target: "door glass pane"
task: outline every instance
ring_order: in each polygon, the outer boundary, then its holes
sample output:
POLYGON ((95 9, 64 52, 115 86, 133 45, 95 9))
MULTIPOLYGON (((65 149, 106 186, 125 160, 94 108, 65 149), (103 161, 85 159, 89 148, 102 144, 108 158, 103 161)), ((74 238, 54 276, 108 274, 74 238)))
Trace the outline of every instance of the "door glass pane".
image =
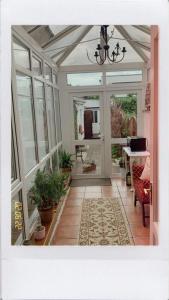
POLYGON ((21 43, 18 40, 14 38, 13 41, 13 51, 15 63, 16 64, 23 67, 27 69, 30 69, 30 62, 29 49, 21 43))
POLYGON ((59 92, 57 89, 54 89, 55 99, 55 108, 56 120, 57 136, 57 141, 60 142, 62 140, 61 125, 60 107, 59 92))
POLYGON ((116 95, 112 94, 110 99, 111 111, 111 137, 114 138, 125 138, 128 136, 136 136, 137 134, 137 95, 135 94, 126 94, 116 95))
POLYGON ((12 225, 11 232, 11 244, 13 245, 15 244, 17 240, 20 236, 21 234, 21 241, 23 238, 24 229, 23 214, 23 209, 22 205, 21 192, 19 192, 12 198, 11 209, 11 221, 12 225))
POLYGON ((53 94, 53 89, 52 87, 47 85, 46 87, 47 101, 47 107, 48 115, 50 135, 51 143, 51 147, 54 147, 56 144, 56 134, 55 117, 54 101, 53 94))
POLYGON ((21 134, 23 149, 23 153, 24 163, 25 173, 26 173, 32 169, 36 164, 35 147, 35 141, 34 132, 33 121, 32 100, 31 92, 32 86, 31 78, 25 75, 17 74, 16 78, 17 86, 18 103, 19 111, 20 124, 21 134))
POLYGON ((42 62, 35 57, 33 55, 32 60, 32 70, 34 75, 39 77, 40 76, 41 78, 42 74, 42 62))
POLYGON ((125 179, 125 176, 126 172, 124 162, 123 147, 127 146, 126 143, 120 144, 120 143, 118 144, 112 144, 111 147, 112 163, 112 173, 120 175, 122 179, 125 179))
POLYGON ((101 175, 102 161, 102 146, 98 144, 88 144, 84 145, 76 145, 75 148, 75 161, 72 170, 72 175, 101 175))
POLYGON ((45 79, 51 82, 52 80, 52 70, 46 63, 44 64, 45 70, 45 79))
POLYGON ((36 120, 37 136, 38 142, 39 158, 42 159, 48 152, 48 136, 46 112, 46 108, 44 96, 44 85, 42 82, 35 80, 35 110, 36 120))
POLYGON ((98 95, 93 95, 95 96, 74 97, 73 101, 74 121, 74 131, 75 139, 77 140, 96 139, 100 139, 101 137, 100 122, 100 100, 98 95))

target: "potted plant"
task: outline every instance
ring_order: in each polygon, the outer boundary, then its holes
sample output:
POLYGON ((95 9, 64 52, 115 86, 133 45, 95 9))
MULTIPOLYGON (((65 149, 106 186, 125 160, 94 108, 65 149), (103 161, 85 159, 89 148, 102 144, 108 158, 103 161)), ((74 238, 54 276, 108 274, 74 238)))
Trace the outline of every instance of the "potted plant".
POLYGON ((72 154, 69 154, 71 153, 64 151, 66 150, 63 150, 59 152, 59 166, 63 173, 67 173, 71 172, 71 169, 73 165, 72 154))
POLYGON ((56 189, 55 188, 54 182, 52 176, 52 174, 49 174, 44 171, 42 171, 38 170, 35 178, 34 185, 32 188, 30 192, 30 196, 32 200, 32 202, 36 205, 39 212, 42 224, 47 224, 51 222, 53 213, 53 208, 56 189))
POLYGON ((38 225, 37 226, 34 232, 34 239, 37 240, 41 240, 45 238, 45 226, 44 226, 40 224, 38 225))
POLYGON ((65 195, 67 190, 65 183, 66 180, 68 176, 66 175, 68 174, 61 174, 57 172, 55 172, 51 175, 53 183, 53 184, 55 188, 54 201, 55 207, 58 204, 61 198, 61 197, 65 195))

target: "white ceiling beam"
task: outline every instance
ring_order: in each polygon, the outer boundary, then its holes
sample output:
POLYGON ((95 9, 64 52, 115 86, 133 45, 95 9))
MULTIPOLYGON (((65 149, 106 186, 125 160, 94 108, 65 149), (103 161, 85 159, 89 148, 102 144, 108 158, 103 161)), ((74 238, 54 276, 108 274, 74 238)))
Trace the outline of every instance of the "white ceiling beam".
POLYGON ((132 26, 145 33, 149 35, 151 34, 151 31, 149 27, 145 25, 132 25, 132 26))
POLYGON ((132 42, 132 38, 124 28, 123 26, 119 25, 115 25, 115 27, 119 32, 127 41, 130 45, 143 60, 144 62, 148 62, 149 59, 148 58, 139 46, 137 45, 136 44, 133 40, 132 42))
POLYGON ((63 49, 52 55, 50 58, 53 59, 62 53, 66 51, 66 49, 64 47, 63 49))
POLYGON ((133 42, 141 48, 149 52, 151 51, 151 50, 150 46, 148 46, 144 44, 143 43, 138 41, 135 41, 133 42))
POLYGON ((59 40, 63 38, 67 35, 74 31, 75 30, 81 26, 79 25, 70 25, 72 26, 68 26, 64 29, 55 35, 47 42, 42 45, 42 48, 45 49, 51 46, 55 43, 59 41, 59 40))
POLYGON ((87 29, 86 27, 85 29, 78 38, 73 45, 68 48, 65 52, 59 59, 56 63, 58 65, 60 65, 70 54, 78 45, 80 42, 86 35, 91 29, 94 26, 92 25, 88 26, 87 25, 87 29))
POLYGON ((38 26, 35 26, 26 32, 30 34, 35 31, 41 27, 41 25, 36 25, 38 26))

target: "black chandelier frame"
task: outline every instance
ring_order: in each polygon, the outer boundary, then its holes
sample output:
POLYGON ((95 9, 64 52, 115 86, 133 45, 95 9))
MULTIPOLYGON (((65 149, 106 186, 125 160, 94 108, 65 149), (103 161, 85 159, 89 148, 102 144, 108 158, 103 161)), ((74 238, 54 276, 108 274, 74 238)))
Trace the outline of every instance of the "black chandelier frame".
POLYGON ((101 37, 103 40, 103 45, 102 47, 99 43, 97 46, 94 56, 96 60, 97 64, 102 65, 106 62, 106 60, 110 63, 117 63, 121 62, 124 58, 127 51, 125 47, 121 48, 118 42, 110 55, 110 47, 108 43, 108 35, 107 30, 109 26, 110 25, 102 25, 101 28, 101 37), (120 57, 119 61, 118 58, 118 57, 120 57), (122 54, 122 58, 121 56, 122 54))

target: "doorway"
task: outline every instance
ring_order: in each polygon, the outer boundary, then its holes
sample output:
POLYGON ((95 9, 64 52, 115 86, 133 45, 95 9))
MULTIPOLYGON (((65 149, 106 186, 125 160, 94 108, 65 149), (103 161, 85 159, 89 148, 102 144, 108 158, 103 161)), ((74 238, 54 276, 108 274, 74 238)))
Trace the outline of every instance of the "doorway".
POLYGON ((72 170, 72 176, 74 179, 79 178, 105 178, 105 156, 104 128, 103 111, 103 93, 99 92, 85 93, 80 93, 76 92, 71 97, 71 106, 73 119, 72 126, 72 152, 74 155, 74 164, 72 170))

